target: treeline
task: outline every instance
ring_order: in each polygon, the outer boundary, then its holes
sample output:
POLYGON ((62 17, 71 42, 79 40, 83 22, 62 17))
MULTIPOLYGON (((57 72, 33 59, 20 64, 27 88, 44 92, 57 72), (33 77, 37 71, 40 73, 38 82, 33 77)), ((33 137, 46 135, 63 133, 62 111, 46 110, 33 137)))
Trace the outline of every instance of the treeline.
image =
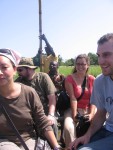
MULTIPOLYGON (((63 59, 60 55, 58 60, 59 62, 59 66, 74 66, 74 59, 76 58, 72 58, 65 61, 63 61, 63 59)), ((90 58, 90 64, 93 65, 98 65, 98 58, 96 54, 92 53, 88 53, 88 55, 90 58)))

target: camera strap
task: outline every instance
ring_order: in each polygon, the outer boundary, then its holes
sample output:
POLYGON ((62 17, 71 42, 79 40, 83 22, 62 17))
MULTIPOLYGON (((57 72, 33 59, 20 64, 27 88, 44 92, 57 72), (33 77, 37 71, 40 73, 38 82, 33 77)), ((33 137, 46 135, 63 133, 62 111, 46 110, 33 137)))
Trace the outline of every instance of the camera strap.
POLYGON ((0 105, 2 109, 4 114, 10 125, 14 131, 16 135, 20 141, 25 150, 29 150, 29 149, 24 141, 21 136, 19 132, 13 122, 11 118, 8 113, 10 112, 7 112, 6 108, 5 108, 1 102, 0 101, 0 105))
POLYGON ((76 98, 78 102, 80 99, 81 99, 84 93, 86 84, 86 77, 85 75, 82 85, 82 90, 81 95, 77 98, 76 98))

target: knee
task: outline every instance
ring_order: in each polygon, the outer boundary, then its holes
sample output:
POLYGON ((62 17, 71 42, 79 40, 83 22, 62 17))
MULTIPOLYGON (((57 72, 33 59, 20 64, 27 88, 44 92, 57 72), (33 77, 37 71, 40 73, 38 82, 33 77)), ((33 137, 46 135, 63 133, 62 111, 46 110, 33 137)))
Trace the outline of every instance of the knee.
POLYGON ((16 150, 20 150, 20 149, 15 143, 6 141, 7 142, 0 142, 0 150, 12 150, 10 149, 14 150, 12 149, 16 150))
POLYGON ((64 124, 64 128, 69 129, 74 129, 74 124, 72 120, 73 119, 65 119, 64 124))

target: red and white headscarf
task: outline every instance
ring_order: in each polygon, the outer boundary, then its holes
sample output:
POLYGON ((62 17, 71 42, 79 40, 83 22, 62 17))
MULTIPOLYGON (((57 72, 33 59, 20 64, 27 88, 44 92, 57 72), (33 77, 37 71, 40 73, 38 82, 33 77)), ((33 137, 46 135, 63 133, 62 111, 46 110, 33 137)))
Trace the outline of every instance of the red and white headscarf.
POLYGON ((2 55, 10 59, 16 67, 17 67, 20 61, 21 57, 21 55, 17 52, 13 50, 7 48, 3 48, 1 49, 0 50, 0 55, 2 55))

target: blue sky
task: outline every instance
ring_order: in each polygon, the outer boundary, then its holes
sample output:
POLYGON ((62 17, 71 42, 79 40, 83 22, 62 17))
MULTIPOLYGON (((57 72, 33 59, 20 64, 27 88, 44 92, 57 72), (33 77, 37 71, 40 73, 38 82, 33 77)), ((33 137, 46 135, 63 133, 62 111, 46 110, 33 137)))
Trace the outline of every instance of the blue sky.
MULTIPOLYGON (((64 60, 66 59, 75 58, 78 54, 83 53, 96 53, 97 44, 97 40, 103 35, 107 33, 113 32, 113 0, 42 0, 42 33, 44 33, 54 50, 57 54, 61 55, 64 60)), ((0 35, 1 33, 0 40, 0 48, 10 48, 18 51, 23 56, 27 57, 31 57, 35 56, 38 50, 39 46, 39 19, 38 0, 0 0, 0 35)), ((43 41, 43 47, 45 46, 45 43, 43 41)), ((43 52, 45 52, 44 49, 44 47, 43 52)))

